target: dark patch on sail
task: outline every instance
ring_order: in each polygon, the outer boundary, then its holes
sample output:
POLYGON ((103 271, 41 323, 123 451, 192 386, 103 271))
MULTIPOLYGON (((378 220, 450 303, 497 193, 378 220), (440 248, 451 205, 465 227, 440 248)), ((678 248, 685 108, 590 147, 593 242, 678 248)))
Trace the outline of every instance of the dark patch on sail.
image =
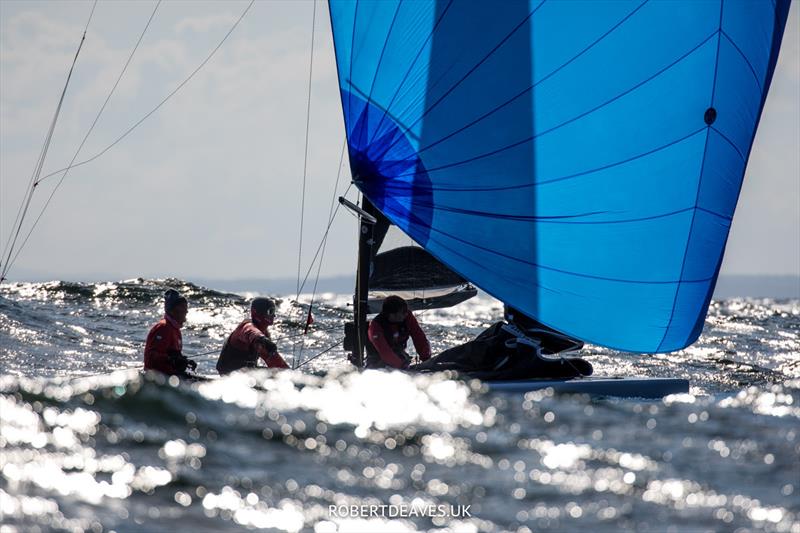
POLYGON ((376 255, 373 264, 373 269, 369 283, 371 290, 423 290, 427 288, 451 286, 468 283, 465 279, 451 270, 422 248, 410 246, 390 250, 376 255))
MULTIPOLYGON (((528 2, 498 2, 489 7, 484 2, 456 2, 437 0, 433 19, 440 22, 432 36, 424 101, 420 118, 420 160, 424 163, 436 192, 433 205, 435 230, 433 237, 440 244, 445 241, 452 246, 470 232, 464 231, 466 225, 493 237, 479 244, 494 251, 501 249, 532 265, 538 264, 536 237, 538 228, 536 222, 507 220, 442 212, 436 205, 488 211, 519 208, 535 220, 537 207, 536 187, 526 187, 514 198, 516 206, 502 205, 510 198, 477 191, 471 195, 447 189, 491 186, 501 179, 521 185, 531 185, 535 180, 535 144, 531 142, 516 150, 493 158, 475 157, 500 147, 534 137, 534 119, 533 91, 524 91, 533 85, 534 73, 532 46, 532 13, 536 8, 528 2), (506 245, 511 241, 519 243, 512 251, 506 245), (503 105, 512 95, 516 95, 511 105, 503 105)), ((501 298, 509 295, 495 275, 494 266, 481 255, 481 264, 475 264, 456 253, 451 253, 444 244, 430 247, 433 253, 478 286, 501 298)), ((539 313, 536 289, 539 285, 538 270, 530 267, 524 274, 528 291, 515 293, 515 304, 534 317, 539 313)), ((416 205, 424 204, 425 200, 418 194, 414 199, 416 205)))
POLYGON ((398 123, 383 110, 354 93, 343 89, 343 101, 354 108, 349 110, 350 115, 358 117, 348 134, 351 171, 355 184, 391 222, 401 228, 419 244, 425 246, 429 237, 432 215, 432 199, 431 184, 428 174, 408 138, 410 134, 407 128, 398 123), (387 190, 387 183, 391 183, 391 189, 387 190))
POLYGON ((717 110, 713 107, 709 107, 704 114, 704 121, 707 125, 711 125, 715 122, 717 115, 717 110))

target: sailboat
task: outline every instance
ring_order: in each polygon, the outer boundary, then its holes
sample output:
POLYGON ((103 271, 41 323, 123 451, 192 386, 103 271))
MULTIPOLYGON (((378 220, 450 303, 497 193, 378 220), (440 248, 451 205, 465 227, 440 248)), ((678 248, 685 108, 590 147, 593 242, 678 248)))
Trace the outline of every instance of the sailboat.
MULTIPOLYGON (((348 205, 361 219, 353 325, 350 330, 351 362, 363 367, 367 320, 380 296, 393 291, 411 295, 412 310, 453 305, 475 294, 477 286, 537 326, 530 329, 508 321, 506 331, 535 358, 545 357, 542 331, 574 347, 586 342, 629 352, 660 353, 683 349, 699 337, 715 286, 749 154, 773 74, 788 13, 789 1, 560 2, 554 1, 475 2, 439 0, 429 2, 329 0, 329 7, 352 181, 362 194, 361 205, 348 205), (390 227, 405 233, 416 244, 409 249, 381 250, 390 227)), ((660 378, 493 379, 483 375, 498 390, 524 391, 549 386, 575 392, 651 397, 688 391, 687 380, 660 378)))
MULTIPOLYGON (((348 204, 359 217, 360 235, 350 361, 363 368, 367 318, 387 294, 402 294, 415 310, 454 306, 482 290, 506 304, 509 311, 499 333, 530 360, 575 365, 564 353, 581 348, 585 342, 629 352, 658 353, 680 350, 698 339, 713 293, 749 155, 773 75, 790 4, 788 0, 749 2, 718 0, 632 1, 480 1, 328 0, 352 182, 362 193, 361 205, 348 204), (398 248, 389 244, 392 231, 406 235, 415 244, 398 248)), ((530 390, 546 386, 572 391, 656 397, 689 390, 686 380, 633 378, 546 378, 508 373, 502 356, 490 370, 503 370, 503 380, 484 371, 480 376, 498 390, 530 390)), ((41 164, 27 196, 40 181, 41 164)), ((2 266, 8 270, 14 242, 2 266)))

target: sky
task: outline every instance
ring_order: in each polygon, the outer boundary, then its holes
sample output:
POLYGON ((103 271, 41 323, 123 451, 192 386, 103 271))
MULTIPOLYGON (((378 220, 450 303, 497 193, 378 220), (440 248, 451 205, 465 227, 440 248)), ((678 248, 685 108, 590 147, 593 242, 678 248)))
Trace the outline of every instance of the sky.
MULTIPOLYGON (((299 269, 305 273, 325 231, 343 146, 344 134, 326 2, 317 2, 302 248, 300 235, 313 2, 258 0, 211 60, 150 118, 96 160, 69 171, 8 277, 82 280, 179 277, 185 279, 295 278, 299 269)), ((0 246, 5 244, 35 165, 93 3, 89 1, 23 2, 0 0, 0 246)), ((725 255, 721 274, 800 275, 800 13, 794 0, 775 74, 751 155, 725 255)), ((179 85, 209 55, 247 7, 249 1, 180 1, 163 1, 117 89, 76 160, 87 160, 107 147, 179 85)), ((100 1, 95 10, 62 107, 42 176, 69 165, 156 6, 156 1, 100 1)), ((355 271, 357 228, 355 218, 340 210, 331 227, 321 276, 348 275, 355 271)), ((26 221, 33 222, 57 181, 58 176, 43 181, 35 193, 26 221)), ((336 195, 344 193, 350 181, 346 160, 336 195)))

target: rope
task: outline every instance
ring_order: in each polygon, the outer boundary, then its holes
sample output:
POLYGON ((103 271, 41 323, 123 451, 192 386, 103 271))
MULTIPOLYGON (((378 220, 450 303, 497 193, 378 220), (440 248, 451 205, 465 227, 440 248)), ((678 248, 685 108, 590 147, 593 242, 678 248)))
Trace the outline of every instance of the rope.
MULTIPOLYGON (((327 243, 327 231, 326 236, 322 241, 322 247, 313 289, 303 334, 304 336, 308 331, 312 315, 312 311, 317 290, 322 265, 324 261, 324 257, 327 243)), ((333 189, 328 219, 331 220, 336 202, 336 194, 340 179, 342 166, 346 144, 346 138, 343 142, 339 163, 337 169, 337 178, 333 189)), ((301 354, 305 344, 305 340, 303 340, 303 348, 301 348, 301 354)))
MULTIPOLYGON (((300 291, 304 287, 318 256, 326 241, 329 234, 330 229, 341 204, 338 203, 332 214, 320 243, 306 273, 303 281, 300 287, 300 291)), ((345 195, 349 192, 352 182, 345 193, 345 195)), ((299 304, 299 290, 296 302, 299 304)), ((293 361, 294 359, 294 349, 293 351, 293 361)))
POLYGON ((54 114, 29 184, 26 190, 26 196, 18 211, 14 224, 18 227, 11 238, 11 234, 4 247, 2 255, 8 253, 0 275, 0 284, 5 280, 11 265, 17 257, 10 259, 20 234, 24 220, 29 208, 48 152, 70 80, 79 55, 86 37, 87 31, 97 4, 97 0, 95 0, 71 65, 56 109, 54 114))
POLYGON ((297 369, 312 361, 317 358, 335 348, 343 343, 343 339, 330 346, 321 352, 308 359, 297 365, 294 369, 297 369))
MULTIPOLYGON (((331 221, 335 205, 337 205, 336 199, 336 195, 338 188, 341 174, 341 170, 344 158, 345 149, 347 145, 346 137, 343 142, 339 163, 337 169, 337 175, 335 184, 333 189, 329 211, 328 221, 331 221)), ((323 239, 322 251, 321 253, 314 285, 314 288, 312 292, 312 298, 311 305, 313 305, 313 301, 317 288, 322 264, 324 260, 325 251, 326 249, 327 239, 323 239)))
MULTIPOLYGON (((311 302, 309 309, 309 315, 311 314, 311 310, 317 287, 319 274, 330 229, 341 204, 334 201, 331 205, 333 209, 329 211, 329 219, 325 231, 321 240, 302 282, 299 287, 297 298, 299 301, 299 295, 306 283, 316 261, 318 256, 320 256, 320 261, 318 265, 318 270, 311 302), (335 202, 335 208, 333 208, 334 202, 335 202), (322 250, 322 256, 319 255, 322 250)), ((345 140, 342 150, 333 197, 335 198, 340 176, 346 142, 345 140)), ((303 332, 301 333, 285 337, 283 338, 305 335, 309 325, 307 320, 306 325, 303 332)), ((343 196, 345 196, 349 193, 352 183, 350 183, 343 196)), ((295 360, 293 351, 293 365, 295 360)))
MULTIPOLYGON (((88 159, 75 164, 73 164, 50 173, 39 179, 34 182, 34 187, 43 181, 62 172, 78 167, 91 162, 103 155, 126 137, 159 109, 178 92, 207 64, 233 32, 256 1, 252 0, 222 39, 210 53, 188 77, 183 81, 158 104, 138 121, 129 128, 118 138, 101 151, 88 159)), ((5 279, 5 275, 14 263, 20 254, 44 213, 47 203, 39 214, 36 220, 31 228, 11 261, 6 263, 6 268, 0 280, 5 279)))
POLYGON ((199 64, 191 74, 184 80, 158 104, 114 141, 100 152, 88 159, 71 166, 62 168, 46 175, 39 180, 40 182, 63 171, 81 166, 97 159, 126 137, 135 129, 151 116, 178 92, 207 64, 233 32, 255 2, 255 0, 251 0, 240 16, 222 39, 203 61, 199 64))
MULTIPOLYGON (((292 370, 297 369, 305 365, 337 347, 343 343, 343 340, 339 340, 334 344, 330 346, 308 359, 299 364, 292 370)), ((196 358, 204 355, 208 355, 217 352, 208 352, 199 354, 189 355, 185 357, 189 358, 196 358)))
MULTIPOLYGON (((310 62, 308 83, 306 124, 302 189, 300 219, 300 230, 298 254, 297 279, 297 295, 295 300, 299 305, 301 264, 303 239, 305 198, 306 196, 307 171, 310 131, 311 90, 312 89, 313 69, 314 44, 316 12, 316 0, 313 0, 312 23, 311 33, 310 62)), ((306 320, 306 332, 311 314, 311 307, 309 307, 308 316, 306 320)), ((302 355, 303 346, 301 346, 301 357, 302 355)), ((293 361, 294 359, 294 347, 293 345, 293 361)))
MULTIPOLYGON (((280 337, 272 340, 276 343, 280 341, 305 335, 305 332, 300 332, 302 333, 291 334, 280 337)), ((314 330, 317 332, 325 332, 332 331, 342 328, 339 325, 326 328, 318 328, 314 330)))
MULTIPOLYGON (((49 205, 53 197, 62 184, 68 173, 81 151, 88 138, 95 127, 126 71, 134 55, 142 41, 162 1, 158 1, 146 24, 116 81, 97 114, 94 120, 75 153, 69 165, 52 191, 36 219, 31 229, 31 233, 49 205)), ((42 180, 34 181, 35 188, 42 180)), ((20 248, 20 251, 27 241, 27 236, 20 248)), ((15 254, 14 260, 17 260, 15 254)))
MULTIPOLYGON (((203 356, 220 353, 218 349, 213 350, 199 353, 195 354, 186 355, 187 358, 197 358, 203 356)), ((283 336, 271 340, 276 343, 287 339, 294 338, 305 334, 303 333, 297 333, 283 336)), ((314 331, 321 332, 327 332, 336 330, 341 329, 340 325, 324 328, 318 328, 314 331)))
MULTIPOLYGON (((310 265, 300 286, 300 292, 304 288, 312 269, 328 235, 331 226, 336 216, 341 205, 337 203, 336 207, 334 210, 333 214, 329 220, 328 224, 310 265)), ((343 196, 346 196, 349 192, 349 191, 352 186, 352 182, 348 187, 343 196)))
POLYGON ((192 359, 213 354, 218 353, 218 350, 211 350, 213 351, 204 352, 196 354, 189 355, 185 355, 185 357, 192 359))

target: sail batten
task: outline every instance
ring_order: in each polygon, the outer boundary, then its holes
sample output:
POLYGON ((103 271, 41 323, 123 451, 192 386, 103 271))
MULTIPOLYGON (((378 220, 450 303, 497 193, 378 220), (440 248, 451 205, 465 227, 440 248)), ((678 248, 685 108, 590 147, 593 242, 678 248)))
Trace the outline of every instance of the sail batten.
POLYGON ((550 327, 586 341, 624 350, 647 352, 673 351, 692 343, 699 335, 718 273, 749 154, 779 50, 790 2, 600 1, 461 2, 450 0, 423 2, 330 0, 330 11, 352 172, 355 184, 386 217, 450 269, 497 298, 550 327))

